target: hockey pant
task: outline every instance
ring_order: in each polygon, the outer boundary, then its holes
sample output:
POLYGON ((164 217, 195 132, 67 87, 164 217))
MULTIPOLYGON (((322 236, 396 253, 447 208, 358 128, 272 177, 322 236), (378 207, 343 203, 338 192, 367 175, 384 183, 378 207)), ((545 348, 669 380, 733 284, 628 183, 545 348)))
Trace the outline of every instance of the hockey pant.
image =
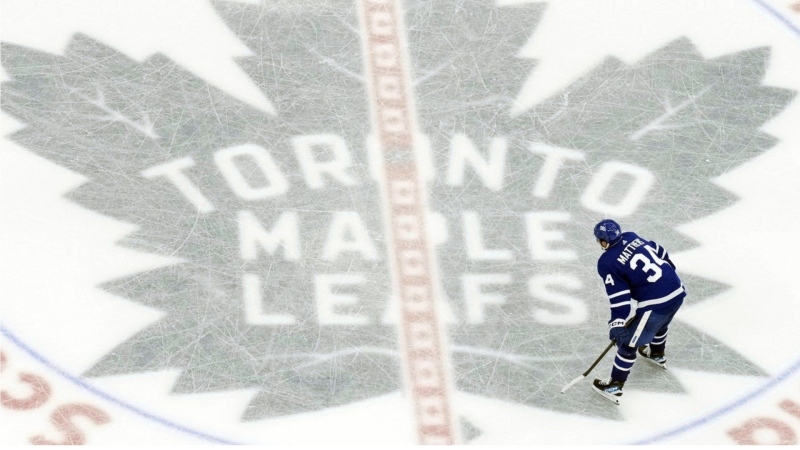
POLYGON ((618 381, 625 382, 636 359, 638 347, 650 344, 652 353, 664 353, 668 331, 668 327, 678 309, 682 304, 684 296, 681 296, 675 306, 666 310, 651 310, 638 314, 627 328, 629 331, 623 341, 616 344, 618 348, 612 369, 611 378, 618 381))

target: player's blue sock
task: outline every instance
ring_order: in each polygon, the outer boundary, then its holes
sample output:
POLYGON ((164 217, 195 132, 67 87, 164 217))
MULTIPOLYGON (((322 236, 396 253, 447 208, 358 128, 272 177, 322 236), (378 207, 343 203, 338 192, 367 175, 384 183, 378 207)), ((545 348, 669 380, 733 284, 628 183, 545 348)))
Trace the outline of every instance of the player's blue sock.
POLYGON ((614 364, 612 368, 611 376, 612 380, 619 381, 623 383, 625 382, 636 359, 636 351, 634 348, 623 345, 618 348, 617 354, 614 360, 614 364))

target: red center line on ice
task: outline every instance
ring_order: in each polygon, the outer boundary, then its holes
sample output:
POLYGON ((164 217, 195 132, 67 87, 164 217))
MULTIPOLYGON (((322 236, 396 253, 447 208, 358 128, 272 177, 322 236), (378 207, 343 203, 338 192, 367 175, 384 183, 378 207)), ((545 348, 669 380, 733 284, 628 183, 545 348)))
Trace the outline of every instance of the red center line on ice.
POLYGON ((399 302, 399 331, 403 370, 407 389, 413 404, 418 440, 421 444, 458 444, 458 430, 454 422, 450 402, 450 367, 445 347, 447 339, 436 308, 435 261, 427 234, 427 207, 426 186, 418 169, 414 138, 416 134, 413 105, 402 24, 402 10, 399 0, 359 0, 360 14, 373 129, 378 139, 382 164, 382 180, 381 185, 388 245, 388 254, 394 296, 399 302))

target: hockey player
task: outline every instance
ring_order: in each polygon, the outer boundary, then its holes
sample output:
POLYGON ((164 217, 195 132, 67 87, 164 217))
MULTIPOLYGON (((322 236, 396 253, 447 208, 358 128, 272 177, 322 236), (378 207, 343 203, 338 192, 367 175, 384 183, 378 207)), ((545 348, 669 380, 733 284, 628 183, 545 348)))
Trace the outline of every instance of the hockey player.
POLYGON ((668 327, 675 314, 683 303, 686 293, 666 250, 655 242, 646 240, 633 232, 622 232, 618 223, 605 218, 594 227, 594 235, 604 251, 598 261, 598 272, 603 281, 610 304, 609 339, 616 341, 617 351, 610 378, 605 380, 594 379, 593 390, 619 405, 625 383, 638 354, 666 370, 665 350, 668 327))

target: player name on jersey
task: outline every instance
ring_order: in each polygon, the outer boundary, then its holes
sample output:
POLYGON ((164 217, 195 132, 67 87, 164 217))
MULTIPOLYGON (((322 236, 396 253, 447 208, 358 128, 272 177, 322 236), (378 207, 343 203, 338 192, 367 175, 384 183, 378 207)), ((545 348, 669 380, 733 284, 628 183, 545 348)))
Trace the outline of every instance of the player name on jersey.
POLYGON ((626 264, 629 258, 634 254, 634 250, 640 246, 645 244, 645 242, 638 238, 631 242, 626 245, 623 250, 617 258, 617 261, 621 264, 626 264))

